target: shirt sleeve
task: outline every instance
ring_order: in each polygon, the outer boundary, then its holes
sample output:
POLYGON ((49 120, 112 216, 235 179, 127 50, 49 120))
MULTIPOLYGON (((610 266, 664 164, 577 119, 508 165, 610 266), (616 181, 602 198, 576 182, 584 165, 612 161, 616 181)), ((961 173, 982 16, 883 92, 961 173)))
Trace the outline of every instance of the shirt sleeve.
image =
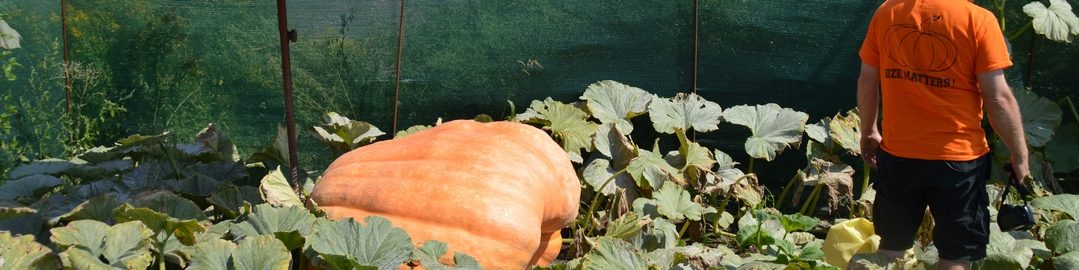
POLYGON ((1007 68, 1013 65, 1004 36, 994 16, 986 11, 981 21, 977 26, 975 47, 976 49, 974 70, 976 75, 984 72, 1007 68))

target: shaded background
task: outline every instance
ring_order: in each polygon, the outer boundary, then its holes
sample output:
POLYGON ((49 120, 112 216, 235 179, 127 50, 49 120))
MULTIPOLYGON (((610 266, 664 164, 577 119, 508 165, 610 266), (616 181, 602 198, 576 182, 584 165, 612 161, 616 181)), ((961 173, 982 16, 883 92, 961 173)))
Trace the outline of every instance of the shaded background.
MULTIPOLYGON (((443 119, 469 118, 482 113, 501 119, 510 114, 509 100, 522 112, 530 101, 549 97, 566 102, 576 100, 590 83, 612 79, 666 97, 693 90, 694 36, 694 1, 457 1, 407 0, 405 7, 405 32, 398 117, 393 118, 400 1, 354 1, 290 0, 289 24, 299 32, 299 41, 292 45, 300 163, 312 171, 328 165, 330 153, 305 131, 329 111, 372 123, 386 132, 443 119)), ((2 0, 0 13, 23 37, 22 48, 14 51, 20 64, 15 81, 0 81, 0 107, 8 112, 0 139, 19 142, 17 151, 0 154, 0 167, 18 160, 60 155, 94 145, 108 144, 127 134, 171 132, 185 142, 211 121, 219 125, 245 156, 270 143, 277 123, 284 121, 276 11, 273 1, 233 0, 69 0, 66 7, 67 47, 72 65, 62 68, 64 45, 59 1, 2 0), (64 71, 72 78, 73 115, 65 115, 64 71)), ((716 0, 699 2, 699 57, 697 93, 725 108, 736 105, 774 103, 810 114, 810 123, 853 107, 859 62, 856 53, 870 18, 880 1, 787 0, 755 1, 716 0)), ((1031 80, 1034 91, 1053 100, 1075 93, 1079 86, 1079 46, 1054 43, 1038 36, 1032 44, 1031 31, 1012 41, 1016 66, 1007 72, 1015 87, 1031 80)), ((720 149, 740 160, 748 160, 741 145, 750 132, 741 126, 722 124, 719 131, 697 136, 703 145, 720 149)), ((770 164, 757 164, 763 181, 771 185, 784 182, 804 163, 803 155, 789 154, 770 164)), ((1007 17, 1014 29, 1030 20, 1021 11, 1022 1, 1009 1, 1007 17)))

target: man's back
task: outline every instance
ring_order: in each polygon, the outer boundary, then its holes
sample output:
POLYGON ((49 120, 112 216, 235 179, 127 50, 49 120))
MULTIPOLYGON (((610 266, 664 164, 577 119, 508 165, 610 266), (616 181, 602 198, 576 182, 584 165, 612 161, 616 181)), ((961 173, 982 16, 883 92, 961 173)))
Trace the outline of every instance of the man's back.
POLYGON ((937 160, 971 160, 989 152, 982 125, 982 104, 976 74, 1012 66, 995 18, 989 11, 963 0, 888 0, 877 10, 860 53, 863 62, 880 69, 883 106, 882 124, 883 136, 882 149, 900 157, 937 160))

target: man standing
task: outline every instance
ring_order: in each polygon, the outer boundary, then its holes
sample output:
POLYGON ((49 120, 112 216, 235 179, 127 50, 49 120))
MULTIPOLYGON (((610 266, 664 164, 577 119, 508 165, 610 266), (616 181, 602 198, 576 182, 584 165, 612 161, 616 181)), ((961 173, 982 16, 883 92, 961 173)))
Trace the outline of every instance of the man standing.
POLYGON ((1001 137, 1010 151, 1014 173, 1023 180, 1029 175, 1026 145, 1018 106, 1002 72, 1012 65, 999 25, 991 12, 965 0, 888 0, 881 5, 874 15, 859 54, 863 63, 858 84, 858 107, 862 121, 861 147, 864 161, 877 167, 878 177, 874 186, 877 191, 874 213, 875 232, 881 236, 880 253, 886 257, 897 257, 912 246, 927 205, 936 223, 933 239, 940 256, 939 269, 968 269, 971 262, 985 258, 989 235, 988 196, 984 187, 989 174, 989 148, 985 133, 981 126, 984 107, 994 131, 1001 137), (881 104, 881 130, 877 128, 878 104, 881 104))

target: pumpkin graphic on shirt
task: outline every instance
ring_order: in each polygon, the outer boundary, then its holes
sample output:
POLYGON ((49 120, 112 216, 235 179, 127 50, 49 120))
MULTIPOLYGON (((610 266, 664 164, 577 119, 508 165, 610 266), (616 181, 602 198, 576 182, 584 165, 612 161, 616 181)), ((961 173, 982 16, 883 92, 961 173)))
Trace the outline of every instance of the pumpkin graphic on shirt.
POLYGON ((888 50, 887 55, 896 63, 910 70, 926 72, 938 72, 948 70, 956 63, 958 56, 958 51, 953 41, 947 35, 932 31, 932 25, 941 20, 941 16, 935 16, 923 23, 921 27, 911 24, 900 24, 892 25, 888 30, 885 37, 888 50))

